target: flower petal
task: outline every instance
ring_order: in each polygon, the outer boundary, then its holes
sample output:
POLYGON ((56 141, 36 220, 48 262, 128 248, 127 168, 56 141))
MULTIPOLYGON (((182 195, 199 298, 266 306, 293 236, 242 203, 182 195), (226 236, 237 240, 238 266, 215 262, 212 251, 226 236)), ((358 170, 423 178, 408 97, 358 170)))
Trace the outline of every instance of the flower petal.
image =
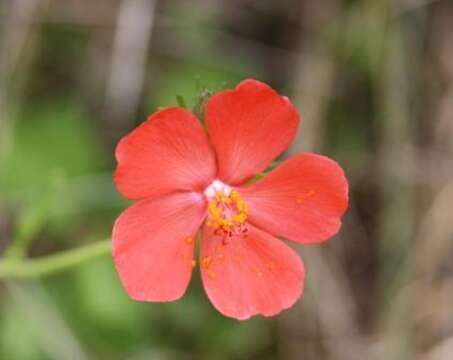
POLYGON ((341 225, 340 218, 348 207, 348 184, 343 171, 336 162, 326 157, 310 153, 305 153, 293 157, 287 160, 261 180, 249 186, 244 187, 239 190, 243 198, 249 206, 249 221, 276 236, 281 236, 302 243, 316 243, 324 241, 338 232, 341 225))
POLYGON ((196 193, 174 193, 157 199, 140 201, 124 211, 116 221, 113 231, 113 254, 114 262, 122 283, 129 296, 135 300, 146 301, 170 301, 178 299, 184 294, 191 277, 195 235, 206 213, 206 204, 202 196, 196 193))
POLYGON ((162 110, 152 115, 142 124, 121 140, 118 145, 115 153, 118 164, 114 177, 118 190, 128 199, 141 199, 164 194, 179 190, 196 191, 201 191, 214 179, 216 171, 214 154, 210 147, 206 134, 201 125, 194 115, 185 109, 175 107, 162 110))
POLYGON ((280 240, 248 224, 248 233, 243 235, 237 235, 225 242, 222 237, 215 235, 211 227, 204 225, 201 252, 201 271, 204 288, 212 304, 224 315, 242 320, 254 315, 272 316, 293 305, 302 293, 304 281, 304 268, 302 262, 295 252, 280 240))
POLYGON ((219 178, 228 184, 237 184, 249 178, 262 171, 269 165, 271 161, 283 152, 293 140, 296 133, 299 121, 299 115, 294 107, 287 98, 282 97, 267 85, 258 81, 249 79, 242 82, 233 90, 227 90, 214 95, 207 101, 205 114, 211 141, 216 151, 218 164, 219 178))

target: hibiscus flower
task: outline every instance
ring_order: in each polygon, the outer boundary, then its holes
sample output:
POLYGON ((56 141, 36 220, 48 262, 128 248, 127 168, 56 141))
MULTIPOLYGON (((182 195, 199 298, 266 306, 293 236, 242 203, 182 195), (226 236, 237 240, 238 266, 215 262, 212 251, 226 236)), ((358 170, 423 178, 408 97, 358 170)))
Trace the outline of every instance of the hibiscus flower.
POLYGON ((117 188, 124 197, 137 201, 119 216, 113 228, 113 259, 122 284, 130 297, 138 301, 164 302, 176 300, 182 297, 187 288, 194 268, 199 267, 204 288, 211 303, 224 315, 238 319, 245 319, 258 314, 270 317, 293 305, 302 294, 305 274, 303 264, 298 255, 279 238, 305 244, 321 243, 338 232, 348 201, 348 185, 342 170, 336 162, 326 157, 310 153, 303 153, 292 156, 258 181, 249 181, 265 170, 290 144, 295 137, 299 122, 298 112, 288 99, 280 95, 267 85, 256 80, 248 79, 240 83, 235 89, 222 91, 210 97, 205 106, 206 132, 198 119, 188 110, 178 107, 166 108, 155 113, 120 141, 116 149, 117 168, 114 177, 117 188), (195 245, 200 230, 200 260, 195 259, 195 245))

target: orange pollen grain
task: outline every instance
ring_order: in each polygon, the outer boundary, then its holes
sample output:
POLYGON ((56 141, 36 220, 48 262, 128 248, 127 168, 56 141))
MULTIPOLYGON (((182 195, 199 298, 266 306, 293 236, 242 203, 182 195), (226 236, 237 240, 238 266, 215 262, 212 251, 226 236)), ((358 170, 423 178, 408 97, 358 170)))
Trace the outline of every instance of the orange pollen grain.
POLYGON ((196 260, 192 260, 192 262, 191 263, 193 268, 197 267, 196 266, 196 260))
POLYGON ((309 190, 303 194, 297 197, 296 200, 297 203, 300 204, 304 203, 306 199, 307 199, 314 196, 317 193, 313 190, 311 189, 309 190))
POLYGON ((202 264, 200 265, 204 268, 208 268, 210 265, 212 261, 212 258, 209 256, 207 256, 202 259, 202 264))
POLYGON ((192 245, 194 243, 194 239, 193 238, 189 236, 190 237, 188 237, 185 239, 185 243, 188 245, 192 245))
POLYGON ((210 279, 214 280, 216 277, 216 273, 212 271, 208 271, 207 274, 210 279))

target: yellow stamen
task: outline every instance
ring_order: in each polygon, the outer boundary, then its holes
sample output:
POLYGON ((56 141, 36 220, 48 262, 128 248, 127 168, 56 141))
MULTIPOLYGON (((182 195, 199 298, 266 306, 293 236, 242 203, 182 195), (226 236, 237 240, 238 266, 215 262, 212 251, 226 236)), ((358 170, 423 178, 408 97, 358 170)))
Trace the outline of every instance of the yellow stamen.
POLYGON ((224 192, 218 191, 208 205, 208 212, 210 216, 207 224, 215 229, 220 229, 225 232, 229 232, 237 225, 241 225, 245 223, 248 215, 248 206, 237 191, 233 190, 228 196, 224 192))

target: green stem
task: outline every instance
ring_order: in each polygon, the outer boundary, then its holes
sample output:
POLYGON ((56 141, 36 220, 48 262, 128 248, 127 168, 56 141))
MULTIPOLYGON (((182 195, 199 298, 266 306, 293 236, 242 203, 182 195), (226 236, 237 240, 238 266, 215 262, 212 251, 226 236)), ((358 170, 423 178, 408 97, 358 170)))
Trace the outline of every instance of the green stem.
POLYGON ((94 243, 75 249, 69 250, 56 254, 34 259, 23 259, 7 258, 0 261, 0 278, 16 279, 19 278, 34 278, 51 274, 62 271, 103 255, 108 254, 111 248, 111 240, 105 240, 94 243))

